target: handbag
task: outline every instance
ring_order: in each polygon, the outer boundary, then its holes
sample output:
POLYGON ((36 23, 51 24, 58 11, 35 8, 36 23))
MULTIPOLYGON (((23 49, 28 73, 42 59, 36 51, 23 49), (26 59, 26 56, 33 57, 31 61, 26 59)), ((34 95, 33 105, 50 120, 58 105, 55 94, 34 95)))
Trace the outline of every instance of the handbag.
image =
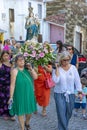
POLYGON ((44 71, 46 79, 45 82, 45 87, 47 88, 51 88, 55 87, 55 83, 52 79, 52 77, 50 77, 48 78, 45 71, 44 71))
POLYGON ((45 87, 47 88, 51 88, 55 87, 55 84, 53 80, 51 79, 53 78, 46 78, 45 83, 45 87))

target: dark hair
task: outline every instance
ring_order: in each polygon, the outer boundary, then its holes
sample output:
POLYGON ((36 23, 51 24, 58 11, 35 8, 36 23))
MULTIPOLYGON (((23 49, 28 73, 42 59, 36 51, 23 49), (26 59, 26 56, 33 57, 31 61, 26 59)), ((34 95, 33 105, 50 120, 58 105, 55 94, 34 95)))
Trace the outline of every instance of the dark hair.
POLYGON ((15 62, 17 62, 19 58, 21 58, 25 59, 23 55, 24 54, 18 54, 15 58, 15 62))
POLYGON ((4 40, 4 46, 7 42, 7 40, 4 40))
MULTIPOLYGON (((61 42, 60 40, 55 43, 58 45, 59 45, 59 52, 63 51, 62 50, 63 45, 62 40, 61 42)), ((57 47, 57 49, 58 49, 58 48, 57 47)))
POLYGON ((3 58, 2 58, 5 53, 9 55, 9 52, 5 50, 3 50, 0 57, 1 63, 3 60, 3 58))
POLYGON ((71 47, 73 51, 74 54, 74 46, 73 45, 69 45, 66 47, 71 47))

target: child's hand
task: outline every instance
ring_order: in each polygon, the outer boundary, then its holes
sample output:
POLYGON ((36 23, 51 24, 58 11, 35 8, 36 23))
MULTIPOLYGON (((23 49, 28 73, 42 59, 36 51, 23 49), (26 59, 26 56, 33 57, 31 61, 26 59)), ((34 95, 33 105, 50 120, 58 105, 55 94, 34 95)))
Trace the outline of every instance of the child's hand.
POLYGON ((78 94, 78 96, 82 102, 83 95, 82 94, 78 94))

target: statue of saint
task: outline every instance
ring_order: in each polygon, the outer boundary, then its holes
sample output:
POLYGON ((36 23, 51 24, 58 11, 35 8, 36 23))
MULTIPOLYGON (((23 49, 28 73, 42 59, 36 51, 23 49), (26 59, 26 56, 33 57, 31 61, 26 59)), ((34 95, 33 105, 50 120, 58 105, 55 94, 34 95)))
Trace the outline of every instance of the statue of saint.
POLYGON ((25 29, 27 30, 26 39, 26 40, 30 40, 34 38, 34 37, 38 38, 39 30, 40 24, 37 17, 34 17, 33 9, 31 6, 29 9, 29 16, 26 17, 25 29))

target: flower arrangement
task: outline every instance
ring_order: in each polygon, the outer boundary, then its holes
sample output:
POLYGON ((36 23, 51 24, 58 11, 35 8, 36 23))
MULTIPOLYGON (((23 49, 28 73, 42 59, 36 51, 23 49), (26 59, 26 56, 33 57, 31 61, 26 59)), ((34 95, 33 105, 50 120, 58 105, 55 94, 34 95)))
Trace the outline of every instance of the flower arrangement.
POLYGON ((40 65, 44 66, 42 65, 48 65, 50 61, 51 62, 55 60, 55 56, 52 52, 52 50, 49 43, 48 45, 47 43, 44 47, 44 44, 40 43, 38 43, 30 41, 26 41, 24 45, 25 46, 22 46, 21 50, 24 55, 26 62, 30 63, 34 65, 36 68, 39 64, 40 65))

